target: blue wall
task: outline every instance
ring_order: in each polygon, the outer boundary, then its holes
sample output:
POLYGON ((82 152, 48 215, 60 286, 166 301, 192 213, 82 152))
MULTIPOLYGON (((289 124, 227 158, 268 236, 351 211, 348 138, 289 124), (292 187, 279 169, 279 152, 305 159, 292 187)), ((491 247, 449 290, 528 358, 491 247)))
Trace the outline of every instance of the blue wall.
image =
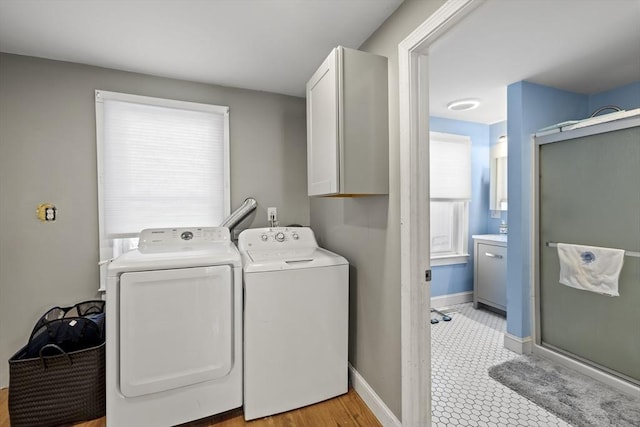
MULTIPOLYGON (((430 131, 469 136, 472 142, 472 160, 471 164, 472 186, 472 197, 469 208, 469 235, 468 248, 471 255, 473 255, 473 243, 470 235, 479 234, 486 234, 489 215, 489 160, 490 126, 479 123, 454 120, 436 117, 430 117, 430 131)), ((431 297, 433 297, 473 290, 473 257, 471 256, 468 263, 443 266, 432 267, 431 297)))
POLYGON ((640 106, 640 82, 628 85, 607 92, 589 96, 560 90, 523 81, 509 85, 507 90, 508 106, 507 111, 508 157, 509 237, 508 247, 507 286, 507 332, 517 337, 526 337, 531 335, 531 277, 532 187, 532 167, 533 145, 531 135, 538 129, 568 120, 578 120, 586 118, 596 109, 604 105, 613 104, 629 110, 640 106))
MULTIPOLYGON (((640 81, 623 86, 619 87, 609 91, 591 95, 590 94, 588 102, 589 106, 588 110, 590 115, 599 108, 608 105, 614 105, 626 110, 631 110, 640 107, 640 81)), ((613 112, 613 110, 603 111, 603 114, 613 112)))

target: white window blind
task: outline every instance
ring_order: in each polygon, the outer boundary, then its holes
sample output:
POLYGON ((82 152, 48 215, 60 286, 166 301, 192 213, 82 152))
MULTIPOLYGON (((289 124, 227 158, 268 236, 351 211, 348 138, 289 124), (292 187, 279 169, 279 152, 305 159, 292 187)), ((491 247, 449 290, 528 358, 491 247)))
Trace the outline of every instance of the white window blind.
POLYGON ((99 92, 102 110, 103 131, 101 149, 102 167, 100 173, 104 236, 108 238, 135 237, 143 228, 193 226, 214 226, 219 224, 228 212, 226 168, 226 132, 227 108, 198 104, 179 102, 172 106, 172 102, 153 98, 129 96, 114 96, 106 92, 99 92))
POLYGON ((469 137, 435 132, 430 132, 430 199, 440 199, 471 200, 471 141, 469 137))
POLYGON ((468 262, 468 209, 471 196, 471 140, 467 136, 430 132, 430 221, 431 255, 432 265, 443 265, 468 262))

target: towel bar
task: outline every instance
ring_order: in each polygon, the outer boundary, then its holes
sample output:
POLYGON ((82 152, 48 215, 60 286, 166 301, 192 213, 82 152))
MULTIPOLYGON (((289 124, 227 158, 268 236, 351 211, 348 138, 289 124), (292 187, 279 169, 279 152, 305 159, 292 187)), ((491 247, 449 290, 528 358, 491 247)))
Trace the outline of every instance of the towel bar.
MULTIPOLYGON (((628 251, 625 250, 625 256, 640 258, 640 252, 628 251)), ((557 247, 558 243, 556 242, 546 242, 545 246, 546 245, 548 247, 557 247)))

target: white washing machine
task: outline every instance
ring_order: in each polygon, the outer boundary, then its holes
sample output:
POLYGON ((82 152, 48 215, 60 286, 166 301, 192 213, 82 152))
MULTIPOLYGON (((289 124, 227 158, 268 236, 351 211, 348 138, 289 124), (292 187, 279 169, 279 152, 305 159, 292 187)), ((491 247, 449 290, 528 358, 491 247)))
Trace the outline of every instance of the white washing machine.
POLYGON ((123 427, 172 426, 227 411, 242 406, 242 275, 240 254, 231 241, 228 228, 224 227, 148 229, 141 232, 139 248, 124 254, 109 264, 106 292, 106 358, 107 426, 123 427))
POLYGON ((240 234, 238 244, 243 260, 245 298, 244 327, 244 418, 248 420, 283 412, 325 400, 348 392, 348 263, 345 258, 318 247, 314 234, 309 227, 247 229, 240 234))

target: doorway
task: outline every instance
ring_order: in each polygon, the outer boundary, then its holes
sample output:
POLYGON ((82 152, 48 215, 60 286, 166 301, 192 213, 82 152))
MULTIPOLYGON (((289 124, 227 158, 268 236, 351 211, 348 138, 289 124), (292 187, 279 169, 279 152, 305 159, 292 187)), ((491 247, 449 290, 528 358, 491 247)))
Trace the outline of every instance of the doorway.
POLYGON ((429 327, 430 299, 429 200, 429 182, 428 178, 429 164, 428 139, 429 132, 428 67, 428 47, 442 34, 453 26, 480 4, 480 0, 449 0, 399 45, 400 144, 401 178, 401 289, 402 408, 402 424, 408 426, 431 426, 431 370, 430 366, 431 336, 429 327))

